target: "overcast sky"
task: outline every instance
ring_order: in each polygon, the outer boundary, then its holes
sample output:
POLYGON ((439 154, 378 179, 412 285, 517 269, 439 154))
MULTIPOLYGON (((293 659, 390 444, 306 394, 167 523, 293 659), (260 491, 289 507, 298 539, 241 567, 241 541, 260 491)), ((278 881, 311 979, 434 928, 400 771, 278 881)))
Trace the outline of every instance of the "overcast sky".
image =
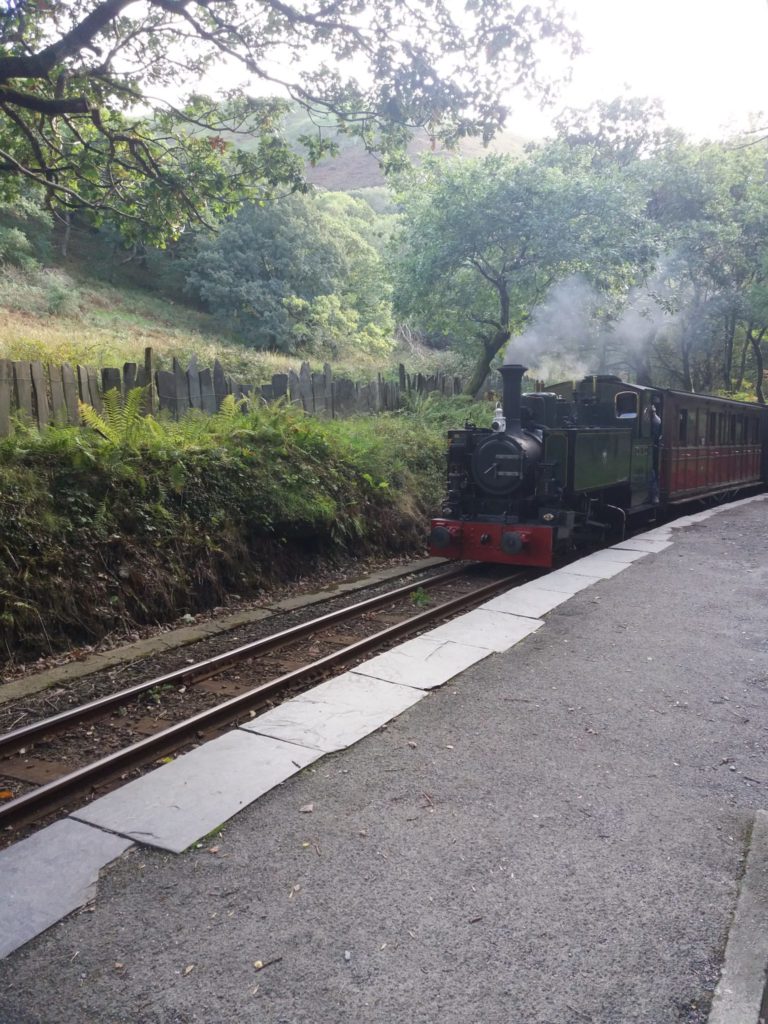
MULTIPOLYGON (((765 69, 768 52, 768 0, 631 0, 562 0, 563 7, 572 12, 589 52, 574 62, 572 83, 563 92, 558 106, 585 106, 597 99, 610 100, 628 89, 630 95, 658 97, 664 102, 668 123, 698 137, 721 137, 732 129, 748 128, 749 114, 768 110, 768 86, 765 69)), ((539 114, 533 105, 512 100, 513 112, 507 128, 522 135, 545 135, 551 113, 539 114)))

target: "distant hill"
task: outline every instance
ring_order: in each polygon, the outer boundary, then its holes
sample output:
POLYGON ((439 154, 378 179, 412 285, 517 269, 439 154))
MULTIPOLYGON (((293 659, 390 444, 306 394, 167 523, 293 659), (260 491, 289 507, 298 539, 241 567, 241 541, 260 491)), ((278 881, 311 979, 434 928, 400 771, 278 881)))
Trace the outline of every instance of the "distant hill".
MULTIPOLYGON (((359 140, 343 138, 341 151, 338 157, 325 159, 314 167, 306 165, 306 177, 311 183, 327 189, 336 191, 375 187, 385 184, 385 177, 376 158, 366 151, 359 140)), ((430 139, 425 135, 415 137, 409 147, 409 154, 414 158, 432 152, 448 156, 477 157, 493 152, 520 155, 527 140, 505 133, 486 148, 479 139, 466 139, 457 151, 447 151, 441 148, 433 150, 430 139)))
MULTIPOLYGON (((314 167, 307 163, 305 170, 307 180, 314 185, 333 191, 348 191, 382 187, 386 181, 376 157, 366 152, 360 140, 339 134, 336 138, 340 149, 339 156, 324 159, 314 167)), ((465 139, 457 151, 433 150, 431 140, 424 131, 415 136, 409 148, 410 155, 415 158, 422 154, 436 152, 447 156, 478 157, 490 152, 520 155, 529 139, 504 131, 486 148, 479 139, 465 139)), ((300 151, 299 136, 316 134, 318 126, 304 110, 296 110, 286 118, 284 129, 287 139, 300 151)), ((233 136, 233 141, 247 149, 248 144, 233 136)), ((322 127, 324 133, 332 132, 332 125, 322 127)))

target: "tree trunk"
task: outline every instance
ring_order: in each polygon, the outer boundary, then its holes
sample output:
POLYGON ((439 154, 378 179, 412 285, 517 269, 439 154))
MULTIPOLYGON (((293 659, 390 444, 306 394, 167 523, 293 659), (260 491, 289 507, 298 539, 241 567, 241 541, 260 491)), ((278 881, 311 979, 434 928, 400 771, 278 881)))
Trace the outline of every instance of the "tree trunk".
POLYGON ((763 389, 763 384, 764 362, 761 344, 765 332, 765 328, 755 334, 751 326, 748 330, 748 335, 752 348, 755 361, 755 391, 757 399, 759 403, 765 405, 766 401, 763 389))
POLYGON ((655 339, 655 331, 644 337, 641 347, 637 349, 634 353, 630 354, 628 361, 635 378, 635 383, 642 386, 653 387, 653 376, 651 366, 651 359, 652 345, 655 339))
POLYGON ((491 340, 483 339, 483 348, 473 370, 472 375, 464 389, 464 394, 479 398, 484 383, 489 372, 491 362, 500 349, 509 339, 509 332, 497 332, 491 340))
POLYGON ((723 365, 723 384, 726 391, 731 391, 732 387, 732 376, 733 364, 734 342, 736 327, 736 315, 732 312, 728 312, 725 318, 725 339, 723 365))
POLYGON ((746 368, 746 363, 747 355, 750 345, 750 341, 749 336, 746 336, 743 343, 740 360, 739 375, 734 387, 735 392, 740 392, 743 387, 746 368))
POLYGON ((691 367, 691 343, 685 340, 681 345, 681 358, 682 370, 683 390, 690 392, 694 391, 691 367))
POLYGON ((64 211, 63 218, 65 226, 61 242, 61 255, 65 260, 68 256, 68 250, 71 233, 71 216, 70 211, 64 211))
MULTIPOLYGON (((464 390, 464 394, 474 397, 478 396, 489 371, 492 359, 509 340, 510 336, 510 301, 506 279, 500 276, 491 281, 498 293, 499 301, 499 320, 494 334, 490 337, 481 335, 479 339, 483 347, 474 369, 471 377, 464 390)), ((488 275, 484 275, 489 280, 488 275)))

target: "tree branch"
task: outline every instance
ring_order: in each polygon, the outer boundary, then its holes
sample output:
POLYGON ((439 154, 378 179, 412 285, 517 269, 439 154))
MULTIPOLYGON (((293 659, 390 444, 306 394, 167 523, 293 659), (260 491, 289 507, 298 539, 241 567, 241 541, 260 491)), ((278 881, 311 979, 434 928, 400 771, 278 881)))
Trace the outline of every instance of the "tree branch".
POLYGON ((106 210, 115 214, 122 218, 134 221, 138 223, 143 223, 143 219, 107 204, 91 202, 71 188, 43 178, 15 159, 8 153, 0 149, 0 169, 17 173, 42 186, 48 194, 56 194, 65 205, 95 210, 106 210))
POLYGON ((77 25, 55 42, 34 55, 26 56, 13 56, 0 58, 0 83, 17 78, 39 79, 46 78, 53 68, 63 60, 78 53, 85 47, 134 0, 104 0, 77 25))
POLYGON ((48 99, 42 96, 17 90, 5 85, 0 84, 0 101, 5 101, 21 108, 54 117, 66 114, 86 114, 90 112, 91 106, 88 100, 84 97, 48 99))

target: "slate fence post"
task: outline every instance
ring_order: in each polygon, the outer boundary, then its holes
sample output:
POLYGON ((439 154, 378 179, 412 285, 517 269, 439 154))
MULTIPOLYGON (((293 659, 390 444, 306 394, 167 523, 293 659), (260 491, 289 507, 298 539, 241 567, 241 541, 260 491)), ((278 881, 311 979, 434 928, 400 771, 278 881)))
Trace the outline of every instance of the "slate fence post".
POLYGON ((261 402, 287 401, 302 408, 306 414, 331 419, 357 414, 372 414, 400 409, 407 394, 437 391, 447 396, 461 393, 461 379, 440 373, 427 377, 420 373, 408 374, 403 364, 398 365, 397 380, 385 380, 381 373, 371 382, 363 383, 335 375, 331 366, 325 362, 322 371, 312 371, 308 362, 301 363, 300 371, 273 374, 270 382, 259 385, 243 382, 227 374, 219 361, 215 360, 213 368, 200 368, 194 356, 186 369, 174 357, 171 370, 155 370, 152 347, 146 347, 142 366, 129 361, 120 369, 115 367, 95 368, 79 364, 75 369, 69 364, 43 366, 41 362, 0 360, 0 438, 10 435, 14 416, 21 415, 42 429, 48 425, 77 425, 80 421, 78 400, 103 412, 102 396, 113 389, 125 396, 136 387, 146 388, 144 411, 148 415, 161 412, 178 419, 191 409, 214 415, 227 395, 233 395, 246 411, 261 402))

